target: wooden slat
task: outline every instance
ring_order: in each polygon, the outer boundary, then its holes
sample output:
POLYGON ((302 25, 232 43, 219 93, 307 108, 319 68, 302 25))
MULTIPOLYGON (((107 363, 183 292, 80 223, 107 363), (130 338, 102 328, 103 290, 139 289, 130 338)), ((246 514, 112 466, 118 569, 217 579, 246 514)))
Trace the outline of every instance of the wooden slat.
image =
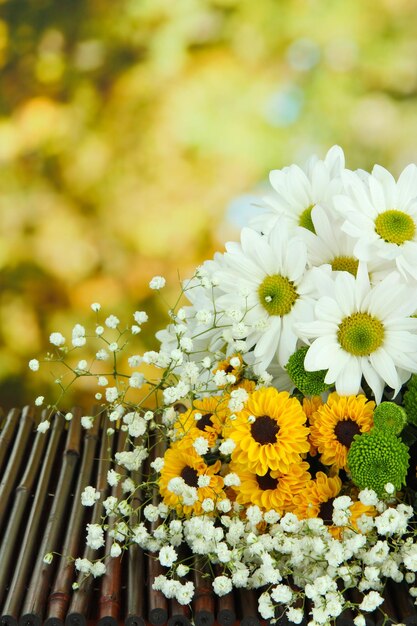
MULTIPOLYGON (((21 413, 20 409, 13 408, 9 412, 5 420, 2 420, 2 428, 0 434, 0 475, 2 474, 9 454, 11 445, 15 437, 15 434, 18 427, 21 413)), ((3 412, 0 408, 0 415, 3 416, 3 412)))
POLYGON ((10 454, 6 469, 0 482, 0 533, 5 519, 8 515, 9 511, 9 502, 10 496, 19 479, 19 474, 22 463, 25 461, 26 447, 33 429, 34 423, 34 409, 31 407, 26 407, 22 410, 19 422, 19 429, 16 436, 12 450, 10 454))
POLYGON ((42 623, 48 596, 53 569, 50 565, 43 562, 44 554, 58 552, 61 547, 59 543, 61 532, 68 509, 70 491, 79 460, 81 439, 81 411, 73 410, 74 416, 70 424, 62 464, 60 468, 58 483, 56 487, 52 505, 35 563, 28 589, 25 596, 25 601, 22 608, 19 622, 20 626, 38 626, 42 623))
POLYGON ((18 548, 17 543, 24 519, 27 514, 28 503, 33 491, 34 483, 38 475, 41 464, 44 459, 44 451, 49 437, 43 433, 36 433, 34 442, 27 466, 25 471, 16 490, 13 506, 10 512, 6 529, 3 535, 3 540, 0 547, 0 606, 1 608, 6 592, 6 586, 3 581, 10 580, 13 558, 18 548))
POLYGON ((25 599, 26 587, 30 571, 33 565, 41 519, 45 506, 48 487, 56 456, 64 424, 62 416, 54 416, 52 431, 49 441, 45 461, 42 469, 24 537, 22 542, 13 577, 3 611, 2 619, 8 618, 10 624, 17 624, 21 606, 25 599))
MULTIPOLYGON (((144 553, 142 548, 137 544, 132 542, 128 549, 128 566, 127 589, 127 599, 126 616, 125 620, 126 626, 145 626, 144 616, 145 612, 144 591, 145 587, 144 572, 144 553)), ((138 522, 138 508, 141 504, 141 493, 138 488, 131 499, 132 512, 130 518, 131 527, 134 527, 138 522)), ((131 478, 137 486, 142 482, 142 469, 131 472, 131 478)))
MULTIPOLYGON (((85 509, 81 504, 81 495, 85 488, 90 485, 97 445, 99 438, 100 418, 96 417, 92 428, 83 434, 83 450, 81 467, 74 495, 72 508, 63 544, 61 556, 54 584, 50 594, 45 626, 60 626, 64 624, 71 595, 71 589, 74 578, 74 560, 67 556, 75 557, 79 555, 81 536, 85 514, 85 509)), ((74 412, 74 417, 78 414, 74 412)))
MULTIPOLYGON (((97 472, 96 488, 100 493, 100 499, 94 504, 91 520, 92 525, 100 523, 102 512, 102 502, 107 496, 108 490, 107 473, 110 468, 110 461, 112 454, 111 444, 108 440, 107 430, 109 422, 107 418, 104 418, 102 427, 100 453, 97 472)), ((85 579, 81 573, 77 580, 79 588, 72 596, 65 623, 68 626, 82 626, 86 624, 89 611, 93 588, 93 580, 91 576, 85 579)), ((83 557, 91 561, 96 559, 98 552, 86 546, 84 550, 83 557)))

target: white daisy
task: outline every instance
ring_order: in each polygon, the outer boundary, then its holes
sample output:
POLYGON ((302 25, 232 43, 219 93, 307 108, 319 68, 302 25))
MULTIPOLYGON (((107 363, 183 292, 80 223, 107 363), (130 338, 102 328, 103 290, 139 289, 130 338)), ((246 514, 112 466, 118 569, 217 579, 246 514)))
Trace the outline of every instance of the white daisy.
POLYGON ((298 324, 297 329, 305 339, 315 339, 307 352, 304 364, 307 371, 328 370, 324 381, 329 384, 335 384, 337 392, 342 395, 355 395, 360 391, 362 375, 373 392, 377 403, 381 400, 385 383, 398 392, 411 373, 417 372, 417 319, 412 316, 417 306, 417 290, 401 283, 398 273, 394 272, 372 287, 370 283, 366 264, 360 262, 356 279, 349 272, 339 272, 330 276, 327 272, 322 273, 323 290, 327 295, 320 298, 315 307, 315 322, 298 324))
POLYGON ((398 269, 404 277, 417 279, 417 166, 411 163, 401 174, 397 182, 387 170, 380 166, 374 166, 371 176, 364 177, 352 172, 345 171, 342 176, 345 188, 345 193, 334 198, 335 207, 343 216, 345 220, 342 229, 355 240, 354 254, 361 260, 368 261, 373 258, 383 259, 392 265, 392 269, 398 269))
MULTIPOLYGON (((344 222, 335 210, 331 213, 320 206, 315 206, 310 213, 315 232, 305 229, 300 229, 300 235, 307 244, 309 264, 312 267, 318 267, 324 264, 330 265, 333 271, 347 271, 356 276, 359 260, 354 252, 355 240, 340 229, 344 222)), ((368 269, 372 276, 373 282, 380 280, 389 272, 383 260, 373 259, 368 264, 368 269)))
POLYGON ((300 226, 313 231, 314 227, 311 218, 311 209, 318 204, 327 207, 332 206, 332 199, 335 194, 341 193, 342 185, 340 176, 344 168, 345 161, 342 149, 338 146, 333 146, 328 152, 324 160, 320 160, 316 157, 312 157, 303 168, 296 165, 292 165, 281 170, 273 170, 270 174, 270 182, 275 192, 263 199, 265 212, 258 215, 251 220, 250 225, 254 229, 268 234, 279 220, 286 219, 292 228, 300 226))
POLYGON ((264 236, 249 228, 242 229, 241 243, 227 244, 224 256, 225 265, 216 275, 219 289, 225 294, 217 298, 218 305, 224 310, 237 305, 246 311, 244 322, 247 328, 246 344, 250 347, 254 347, 254 368, 256 372, 265 371, 275 355, 282 367, 296 348, 297 336, 294 330, 294 322, 312 320, 313 300, 310 294, 311 286, 306 275, 307 251, 304 243, 299 236, 290 237, 285 224, 278 224, 268 236, 264 236))

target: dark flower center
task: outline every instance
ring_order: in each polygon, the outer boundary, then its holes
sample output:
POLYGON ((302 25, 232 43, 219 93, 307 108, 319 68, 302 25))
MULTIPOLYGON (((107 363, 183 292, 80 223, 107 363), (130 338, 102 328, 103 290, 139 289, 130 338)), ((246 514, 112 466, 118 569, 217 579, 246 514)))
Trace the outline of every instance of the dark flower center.
POLYGON ((279 426, 275 420, 268 416, 264 415, 256 418, 251 427, 251 433, 254 440, 262 445, 265 445, 271 443, 276 443, 277 437, 279 430, 279 426))
POLYGON ((325 524, 332 524, 333 522, 332 518, 333 510, 333 502, 335 498, 332 498, 327 501, 320 504, 320 508, 318 513, 318 517, 322 519, 325 524))
POLYGON ((273 490, 277 488, 278 484, 278 479, 273 477, 270 475, 270 471, 269 471, 263 476, 261 476, 257 475, 256 478, 258 485, 261 490, 273 490))
POLYGON ((353 438, 357 433, 358 435, 361 431, 356 421, 349 418, 346 420, 342 420, 337 423, 334 430, 336 437, 340 443, 348 448, 350 448, 353 438))
POLYGON ((212 413, 205 413, 197 422, 197 428, 201 430, 205 430, 207 426, 212 426, 212 419, 211 419, 213 415, 212 413))
POLYGON ((198 485, 198 475, 197 471, 189 466, 185 466, 181 472, 180 476, 182 477, 186 484, 192 487, 197 487, 198 485))

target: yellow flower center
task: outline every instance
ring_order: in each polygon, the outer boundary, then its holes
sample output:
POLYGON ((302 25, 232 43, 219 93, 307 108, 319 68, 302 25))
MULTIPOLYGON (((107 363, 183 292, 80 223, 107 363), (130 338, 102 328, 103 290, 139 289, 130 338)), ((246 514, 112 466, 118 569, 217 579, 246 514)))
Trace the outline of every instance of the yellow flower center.
POLYGON ((270 315, 283 316, 289 313, 298 297, 297 292, 292 281, 283 276, 276 274, 265 278, 258 289, 258 294, 262 305, 270 315))
POLYGON ((339 343, 344 350, 355 356, 363 356, 368 355, 375 351, 382 345, 384 338, 384 326, 378 319, 366 313, 356 313, 344 319, 340 324, 337 335, 339 343))
POLYGON ((387 242, 400 245, 407 241, 412 240, 415 234, 416 226, 411 216, 406 213, 395 209, 390 209, 379 214, 375 221, 375 230, 378 235, 387 242))
POLYGON ((312 209, 313 209, 315 205, 313 204, 308 207, 300 214, 299 219, 299 226, 303 227, 309 230, 315 234, 315 230, 313 222, 311 216, 312 209))
POLYGON ((335 257, 331 263, 332 270, 337 271, 346 271, 350 273, 356 277, 358 266, 359 261, 353 257, 345 256, 339 256, 335 257))
POLYGON ((276 443, 277 437, 279 430, 279 426, 275 420, 269 416, 264 415, 256 418, 255 422, 251 425, 251 433, 254 440, 258 443, 262 445, 266 445, 270 443, 276 443))

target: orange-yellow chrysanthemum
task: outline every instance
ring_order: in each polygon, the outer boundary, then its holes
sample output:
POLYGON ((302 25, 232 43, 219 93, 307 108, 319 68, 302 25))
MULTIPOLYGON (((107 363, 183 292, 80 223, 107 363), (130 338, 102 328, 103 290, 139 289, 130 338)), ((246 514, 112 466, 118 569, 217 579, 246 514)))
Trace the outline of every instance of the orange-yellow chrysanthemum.
POLYGON ((230 412, 227 405, 227 398, 216 396, 211 397, 207 397, 194 401, 192 408, 179 415, 174 425, 175 434, 173 438, 177 441, 183 440, 183 445, 189 446, 198 437, 204 436, 208 441, 210 447, 214 446, 218 437, 222 430, 223 425, 230 412))
POLYGON ((193 514, 198 515, 203 514, 202 503, 207 498, 212 499, 215 503, 225 498, 224 488, 224 480, 218 473, 221 467, 220 460, 209 467, 192 446, 188 448, 178 443, 172 444, 164 454, 164 463, 159 480, 159 490, 165 504, 170 508, 176 510, 179 515, 189 516, 193 514), (187 485, 196 489, 198 499, 192 505, 184 504, 180 495, 175 494, 169 487, 171 479, 181 477, 187 485), (210 478, 209 486, 199 486, 198 481, 200 476, 206 476, 210 478))
POLYGON ((373 425, 373 413, 376 403, 368 400, 364 395, 340 396, 335 392, 330 394, 326 403, 321 406, 315 411, 311 420, 311 431, 310 438, 311 442, 318 450, 321 455, 320 461, 325 465, 335 465, 339 468, 346 469, 347 455, 354 436, 369 431, 373 425))
POLYGON ((287 474, 283 474, 277 471, 268 470, 265 475, 259 475, 250 471, 246 468, 236 464, 231 464, 230 469, 238 475, 240 480, 240 485, 234 487, 237 503, 244 505, 258 505, 263 511, 274 510, 280 513, 293 511, 293 498, 295 494, 303 491, 307 482, 311 480, 308 463, 307 462, 296 463, 291 465, 287 474))
POLYGON ((274 388, 263 388, 254 392, 247 401, 243 410, 237 413, 236 418, 231 424, 229 435, 234 441, 236 446, 232 454, 232 461, 261 476, 265 475, 270 470, 288 474, 291 464, 301 462, 301 454, 307 452, 310 446, 307 438, 310 431, 304 425, 306 421, 306 416, 299 401, 295 398, 291 398, 288 392, 279 392, 274 388))
POLYGON ((304 491, 294 496, 294 513, 301 519, 306 519, 316 517, 320 517, 325 523, 331 523, 332 519, 333 506, 332 503, 335 497, 339 495, 342 485, 341 479, 337 476, 329 477, 322 472, 318 472, 315 479, 306 484, 304 491))

